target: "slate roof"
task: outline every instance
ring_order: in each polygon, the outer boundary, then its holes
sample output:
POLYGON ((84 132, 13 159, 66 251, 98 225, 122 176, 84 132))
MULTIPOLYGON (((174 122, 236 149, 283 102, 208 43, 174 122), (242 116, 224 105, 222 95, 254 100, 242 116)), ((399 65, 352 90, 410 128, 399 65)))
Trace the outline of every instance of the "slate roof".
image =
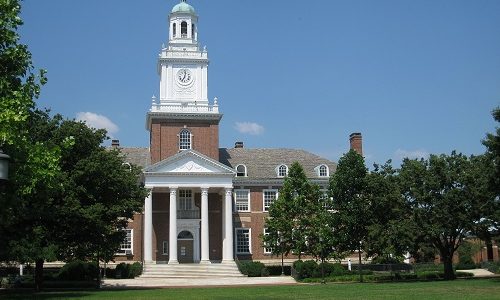
POLYGON ((134 147, 126 148, 120 147, 121 154, 122 153, 125 157, 125 161, 134 164, 143 168, 144 169, 151 164, 149 148, 141 147, 134 147))
MULTIPOLYGON (((239 148, 219 148, 220 162, 234 169, 240 164, 244 164, 247 168, 247 173, 248 177, 237 177, 238 180, 279 179, 276 173, 276 169, 279 165, 284 164, 290 167, 293 162, 298 161, 304 169, 308 178, 322 179, 317 174, 315 168, 323 164, 327 165, 331 175, 336 169, 337 164, 329 160, 309 152, 298 149, 261 149, 239 148)), ((126 161, 142 167, 144 169, 151 165, 149 148, 128 148, 120 147, 121 153, 124 154, 126 161)))
MULTIPOLYGON (((260 149, 238 148, 220 148, 219 153, 221 162, 233 168, 240 164, 244 164, 247 168, 247 175, 246 179, 250 180, 261 179, 277 179, 276 168, 283 163, 289 167, 296 161, 300 163, 304 169, 308 178, 320 178, 314 169, 323 164, 327 165, 331 175, 336 169, 336 163, 309 152, 298 149, 260 149)), ((237 179, 243 179, 241 176, 237 179)))

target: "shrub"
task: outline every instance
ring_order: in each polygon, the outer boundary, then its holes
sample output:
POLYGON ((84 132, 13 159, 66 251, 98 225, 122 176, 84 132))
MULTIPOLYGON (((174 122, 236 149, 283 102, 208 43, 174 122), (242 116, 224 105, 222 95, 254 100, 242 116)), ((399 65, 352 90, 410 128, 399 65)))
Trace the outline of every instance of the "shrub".
POLYGON ((314 260, 300 261, 301 260, 294 262, 294 266, 297 273, 297 279, 301 279, 315 277, 316 273, 318 269, 318 265, 314 260))
POLYGON ((98 269, 97 264, 84 262, 79 260, 75 260, 67 263, 60 269, 57 275, 57 280, 75 281, 79 281, 92 280, 96 279, 98 273, 98 269))
POLYGON ((474 276, 474 274, 473 273, 465 272, 457 272, 454 274, 458 277, 465 278, 469 278, 474 276))
POLYGON ((119 279, 124 278, 128 278, 128 264, 121 262, 123 263, 119 263, 121 264, 116 265, 115 270, 115 278, 119 279))
MULTIPOLYGON (((271 276, 275 276, 280 275, 282 274, 282 270, 281 265, 273 265, 271 266, 266 266, 266 268, 271 276)), ((291 275, 291 266, 284 266, 284 271, 285 275, 291 275)))
POLYGON ((498 262, 484 262, 482 263, 482 267, 485 268, 489 271, 496 274, 500 274, 500 261, 498 262))
POLYGON ((458 270, 476 269, 476 264, 471 260, 472 261, 462 262, 462 261, 456 265, 455 269, 458 270))
POLYGON ((371 263, 374 264, 401 264, 403 261, 404 260, 400 257, 381 256, 376 256, 376 257, 372 259, 371 263))
POLYGON ((270 274, 269 273, 264 264, 260 262, 256 261, 251 261, 253 262, 248 262, 246 266, 247 270, 247 273, 248 277, 256 277, 267 276, 270 274))
POLYGON ((128 278, 134 278, 142 274, 142 264, 139 262, 135 262, 131 265, 130 266, 128 276, 128 278))
POLYGON ((240 272, 244 275, 248 275, 248 268, 247 268, 249 261, 237 261, 237 265, 240 272))

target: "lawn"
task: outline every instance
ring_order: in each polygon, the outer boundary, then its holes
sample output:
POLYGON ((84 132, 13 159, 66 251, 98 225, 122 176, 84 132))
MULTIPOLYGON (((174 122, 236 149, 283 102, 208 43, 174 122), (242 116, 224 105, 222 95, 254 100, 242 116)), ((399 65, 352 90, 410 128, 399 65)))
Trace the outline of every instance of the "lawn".
POLYGON ((48 292, 34 294, 26 292, 16 293, 0 291, 0 298, 5 299, 136 299, 500 299, 500 279, 481 279, 467 280, 423 282, 385 283, 369 283, 361 284, 357 283, 341 284, 314 285, 304 284, 289 286, 226 287, 203 288, 183 288, 149 289, 110 290, 95 290, 48 292))

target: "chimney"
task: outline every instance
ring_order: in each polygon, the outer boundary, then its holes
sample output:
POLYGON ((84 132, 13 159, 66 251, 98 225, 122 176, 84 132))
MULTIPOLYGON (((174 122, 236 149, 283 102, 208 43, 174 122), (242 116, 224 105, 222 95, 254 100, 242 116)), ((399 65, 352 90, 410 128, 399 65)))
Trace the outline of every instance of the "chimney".
POLYGON ((119 140, 113 139, 111 142, 111 147, 113 148, 117 148, 121 145, 120 144, 119 140))
POLYGON ((350 134, 349 138, 350 142, 350 149, 351 149, 355 150, 358 154, 363 155, 362 148, 362 137, 361 133, 357 132, 358 133, 354 133, 350 134))
POLYGON ((244 143, 240 141, 236 141, 238 142, 235 142, 235 147, 233 148, 244 148, 244 143))

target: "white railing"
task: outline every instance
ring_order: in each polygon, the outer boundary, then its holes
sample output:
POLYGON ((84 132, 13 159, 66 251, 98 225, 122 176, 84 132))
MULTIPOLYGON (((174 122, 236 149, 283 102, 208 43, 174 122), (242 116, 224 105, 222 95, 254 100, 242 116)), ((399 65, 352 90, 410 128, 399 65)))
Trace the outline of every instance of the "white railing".
POLYGON ((213 101, 213 105, 206 103, 198 104, 195 100, 194 102, 180 103, 172 103, 158 102, 156 97, 154 95, 152 98, 152 104, 150 112, 163 112, 186 113, 203 113, 218 114, 219 112, 218 98, 216 96, 213 101))
POLYGON ((157 103, 153 103, 151 108, 151 112, 184 112, 188 113, 192 112, 194 113, 198 112, 203 113, 214 113, 214 114, 219 112, 218 106, 217 104, 211 105, 207 105, 185 104, 171 104, 157 103))

